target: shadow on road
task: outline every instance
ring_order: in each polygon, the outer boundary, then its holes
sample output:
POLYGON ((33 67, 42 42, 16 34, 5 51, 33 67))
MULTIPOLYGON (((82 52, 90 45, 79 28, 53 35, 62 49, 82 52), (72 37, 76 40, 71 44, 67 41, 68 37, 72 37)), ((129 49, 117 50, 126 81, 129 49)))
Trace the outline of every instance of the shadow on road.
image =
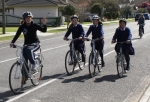
MULTIPOLYGON (((96 78, 94 82, 101 82, 105 81, 116 82, 116 80, 121 79, 117 76, 119 75, 107 75, 100 78, 96 78)), ((128 76, 125 75, 121 78, 124 78, 128 76)))
POLYGON ((90 76, 86 74, 86 75, 76 77, 68 79, 66 79, 63 81, 61 82, 64 83, 77 82, 84 82, 92 77, 90 77, 90 76))
POLYGON ((139 38, 133 38, 132 40, 134 41, 135 40, 141 39, 139 38))
POLYGON ((4 102, 10 99, 9 97, 13 97, 21 94, 25 92, 23 91, 33 88, 33 85, 29 85, 31 86, 27 86, 23 87, 22 91, 20 93, 16 94, 14 94, 11 90, 1 93, 0 94, 0 102, 4 102))
MULTIPOLYGON (((62 74, 57 74, 49 76, 45 76, 41 78, 43 79, 40 80, 45 80, 54 79, 64 74, 65 73, 60 73, 62 74)), ((59 79, 61 79, 60 77, 59 79)), ((62 79, 63 79, 63 78, 62 77, 62 79)))

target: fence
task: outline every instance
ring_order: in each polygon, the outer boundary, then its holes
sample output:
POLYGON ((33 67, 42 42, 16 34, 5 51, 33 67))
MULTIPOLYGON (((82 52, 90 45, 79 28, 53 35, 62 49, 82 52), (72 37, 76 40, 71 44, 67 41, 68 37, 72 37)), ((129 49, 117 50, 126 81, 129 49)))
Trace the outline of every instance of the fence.
MULTIPOLYGON (((18 16, 7 14, 5 15, 6 19, 6 26, 19 26, 20 24, 20 20, 23 18, 18 16)), ((47 26, 60 26, 61 24, 61 17, 48 17, 47 20, 47 26)), ((35 23, 42 24, 41 19, 43 18, 37 17, 39 18, 35 17, 34 16, 33 20, 35 23)), ((2 26, 2 14, 0 14, 0 26, 2 26)))

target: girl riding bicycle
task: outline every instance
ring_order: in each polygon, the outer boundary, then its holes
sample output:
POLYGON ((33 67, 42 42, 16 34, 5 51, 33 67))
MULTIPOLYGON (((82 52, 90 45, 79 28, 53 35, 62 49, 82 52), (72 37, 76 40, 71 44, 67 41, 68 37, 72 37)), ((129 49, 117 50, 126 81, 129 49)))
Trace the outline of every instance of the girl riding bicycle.
POLYGON ((14 44, 22 32, 23 32, 24 36, 24 46, 27 46, 25 47, 24 47, 23 51, 23 55, 27 63, 28 61, 29 60, 32 65, 32 69, 33 71, 37 71, 35 67, 36 63, 34 52, 38 50, 40 47, 40 42, 36 31, 38 30, 42 32, 46 32, 47 30, 46 22, 46 18, 43 18, 42 20, 43 26, 41 26, 33 22, 32 18, 33 16, 31 12, 27 11, 28 12, 24 12, 22 16, 23 17, 23 21, 20 22, 22 23, 19 27, 16 33, 16 34, 10 44, 10 47, 13 47, 14 44))
POLYGON ((95 49, 99 51, 101 58, 101 63, 103 68, 105 66, 104 57, 103 59, 103 54, 104 40, 103 41, 104 37, 104 33, 102 23, 99 18, 99 16, 95 15, 94 15, 92 19, 93 23, 94 24, 90 26, 87 33, 86 32, 85 38, 88 37, 91 32, 92 32, 92 39, 96 39, 99 38, 99 40, 95 42, 95 49))
POLYGON ((82 62, 85 62, 84 52, 84 48, 85 44, 83 40, 81 39, 84 37, 85 33, 83 28, 81 24, 78 23, 78 19, 79 20, 77 15, 73 15, 72 17, 71 15, 71 23, 68 30, 65 35, 64 38, 64 40, 67 40, 67 38, 72 32, 72 37, 73 39, 78 38, 82 40, 76 40, 75 43, 75 49, 79 51, 81 53, 82 57, 82 62))

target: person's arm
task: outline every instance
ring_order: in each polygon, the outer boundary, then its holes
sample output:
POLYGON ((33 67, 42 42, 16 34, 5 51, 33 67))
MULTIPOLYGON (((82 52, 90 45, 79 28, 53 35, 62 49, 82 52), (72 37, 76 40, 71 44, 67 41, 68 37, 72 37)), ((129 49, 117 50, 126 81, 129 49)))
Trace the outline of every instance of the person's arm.
POLYGON ((92 26, 90 26, 85 36, 86 37, 88 37, 92 30, 92 26))
POLYGON ((80 37, 84 37, 85 36, 85 32, 81 24, 81 33, 80 37))
POLYGON ((131 40, 132 38, 132 34, 130 29, 128 28, 129 29, 129 33, 128 40, 131 40))
POLYGON ((41 26, 37 24, 36 23, 37 30, 41 31, 42 32, 47 32, 47 26, 45 25, 41 26))
POLYGON ((17 31, 12 41, 11 42, 11 43, 15 43, 18 38, 20 35, 22 31, 22 26, 20 26, 17 31))
POLYGON ((101 32, 100 30, 101 34, 101 37, 104 37, 104 32, 102 24, 101 26, 101 32))
POLYGON ((112 39, 112 43, 115 43, 117 38, 118 32, 118 28, 117 28, 114 35, 112 39))
POLYGON ((70 35, 72 30, 71 31, 71 27, 70 26, 64 37, 66 38, 70 35))

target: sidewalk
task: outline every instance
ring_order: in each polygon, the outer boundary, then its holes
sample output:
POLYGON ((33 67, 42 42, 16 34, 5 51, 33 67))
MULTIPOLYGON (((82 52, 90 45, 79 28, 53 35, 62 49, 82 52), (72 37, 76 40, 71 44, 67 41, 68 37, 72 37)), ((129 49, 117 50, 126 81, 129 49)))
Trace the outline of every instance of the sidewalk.
POLYGON ((150 102, 150 83, 148 87, 142 96, 139 102, 150 102))

